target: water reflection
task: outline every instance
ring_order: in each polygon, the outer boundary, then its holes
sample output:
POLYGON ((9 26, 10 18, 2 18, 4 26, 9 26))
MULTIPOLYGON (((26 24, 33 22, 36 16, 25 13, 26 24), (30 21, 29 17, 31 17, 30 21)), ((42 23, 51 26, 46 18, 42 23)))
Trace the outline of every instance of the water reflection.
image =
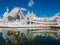
POLYGON ((44 30, 38 29, 32 29, 28 28, 30 29, 26 28, 0 28, 1 32, 0 30, 0 45, 60 45, 60 39, 56 39, 59 37, 57 31, 57 30, 50 29, 48 30, 42 29, 44 30))

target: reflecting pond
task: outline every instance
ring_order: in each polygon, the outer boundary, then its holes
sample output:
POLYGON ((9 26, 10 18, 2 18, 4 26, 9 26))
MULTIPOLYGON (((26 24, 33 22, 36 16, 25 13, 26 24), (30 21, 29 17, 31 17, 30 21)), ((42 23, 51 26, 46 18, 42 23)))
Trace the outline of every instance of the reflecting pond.
POLYGON ((31 28, 0 28, 0 45, 60 45, 60 41, 59 30, 57 29, 58 30, 52 29, 41 29, 37 28, 39 29, 31 28))

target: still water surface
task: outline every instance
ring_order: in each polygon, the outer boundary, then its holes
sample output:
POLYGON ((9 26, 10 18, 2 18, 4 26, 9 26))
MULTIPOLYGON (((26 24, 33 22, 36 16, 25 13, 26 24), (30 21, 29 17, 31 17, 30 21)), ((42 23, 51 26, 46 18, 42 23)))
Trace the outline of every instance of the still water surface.
MULTIPOLYGON (((40 29, 28 29, 28 28, 0 28, 0 45, 60 45, 60 39, 56 39, 53 36, 48 35, 48 34, 50 34, 50 33, 48 33, 46 34, 45 31, 44 32, 39 32, 39 31, 42 31, 40 29), (38 31, 39 33, 33 31, 38 31), (45 34, 45 35, 44 34, 45 34), (48 36, 47 36, 48 35, 48 36)), ((52 35, 53 33, 51 33, 52 35)))

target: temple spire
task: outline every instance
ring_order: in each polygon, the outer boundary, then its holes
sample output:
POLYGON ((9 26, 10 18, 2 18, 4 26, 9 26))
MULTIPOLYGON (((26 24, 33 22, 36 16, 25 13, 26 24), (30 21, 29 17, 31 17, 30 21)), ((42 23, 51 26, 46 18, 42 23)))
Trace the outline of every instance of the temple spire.
POLYGON ((32 10, 32 14, 35 14, 33 12, 32 10))
POLYGON ((30 15, 30 12, 28 8, 28 15, 30 15))
POLYGON ((6 8, 6 12, 9 12, 9 8, 7 6, 6 8))

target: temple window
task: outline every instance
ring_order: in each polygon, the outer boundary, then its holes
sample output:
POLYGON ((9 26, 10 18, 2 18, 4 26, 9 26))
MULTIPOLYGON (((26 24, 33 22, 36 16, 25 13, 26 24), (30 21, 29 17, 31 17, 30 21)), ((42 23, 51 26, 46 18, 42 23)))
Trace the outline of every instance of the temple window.
POLYGON ((27 23, 28 24, 30 24, 29 20, 27 23))
POLYGON ((29 18, 26 19, 29 20, 29 18))

